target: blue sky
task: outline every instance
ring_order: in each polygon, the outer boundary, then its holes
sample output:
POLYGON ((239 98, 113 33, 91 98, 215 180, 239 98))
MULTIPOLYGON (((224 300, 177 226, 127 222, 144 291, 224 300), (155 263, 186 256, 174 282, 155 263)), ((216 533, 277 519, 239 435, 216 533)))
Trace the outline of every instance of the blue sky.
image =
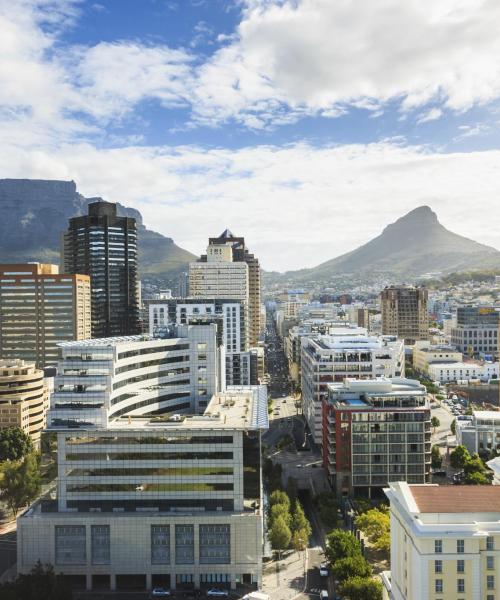
POLYGON ((448 228, 499 248, 500 155, 498 151, 500 112, 500 4, 493 0, 435 0, 432 4, 414 0, 203 0, 18 0, 0 0, 0 177, 74 179, 83 194, 122 202, 140 209, 147 224, 193 252, 201 253, 208 237, 228 227, 245 237, 266 268, 282 270, 310 266, 352 249, 377 234, 385 225, 420 204, 430 204, 448 228))

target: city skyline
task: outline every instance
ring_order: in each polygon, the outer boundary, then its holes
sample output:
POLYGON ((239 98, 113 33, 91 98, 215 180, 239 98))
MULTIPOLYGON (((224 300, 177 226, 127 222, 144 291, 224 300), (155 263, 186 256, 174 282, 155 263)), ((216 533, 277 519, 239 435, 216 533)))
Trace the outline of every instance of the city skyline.
POLYGON ((202 253, 207 233, 228 228, 245 236, 267 270, 286 270, 315 265, 353 249, 374 236, 395 217, 423 204, 431 205, 448 229, 498 248, 500 217, 495 209, 500 191, 498 179, 498 76, 495 26, 500 8, 484 1, 480 18, 472 2, 454 6, 443 0, 424 8, 416 2, 362 5, 366 18, 358 19, 359 7, 316 0, 287 1, 279 0, 195 1, 101 2, 26 0, 14 6, 0 1, 0 13, 5 45, 0 81, 2 176, 77 180, 81 193, 139 208, 146 224, 196 254, 202 253), (482 214, 489 214, 490 228, 485 229, 482 214), (483 209, 470 215, 470 203, 483 209), (355 224, 356 236, 343 223, 355 224), (284 242, 288 252, 278 252, 284 242))

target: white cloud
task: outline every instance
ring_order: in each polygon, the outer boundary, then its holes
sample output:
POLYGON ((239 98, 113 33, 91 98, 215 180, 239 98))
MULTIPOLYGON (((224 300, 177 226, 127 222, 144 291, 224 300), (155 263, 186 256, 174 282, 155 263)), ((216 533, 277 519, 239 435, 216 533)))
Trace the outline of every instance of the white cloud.
POLYGON ((421 114, 417 119, 417 123, 421 124, 439 119, 443 115, 443 111, 438 108, 434 107, 429 110, 421 114))
POLYGON ((149 227, 174 238, 177 243, 196 253, 202 252, 209 236, 216 235, 226 227, 246 237, 251 248, 261 259, 264 268, 281 270, 314 265, 355 248, 380 232, 384 226, 418 205, 430 204, 448 228, 499 248, 500 213, 497 209, 500 186, 498 174, 500 151, 446 154, 431 153, 423 148, 387 143, 316 148, 304 143, 285 147, 261 146, 232 150, 197 147, 134 147, 100 150, 88 144, 67 145, 51 152, 5 147, 0 176, 66 179, 74 179, 82 193, 88 196, 98 195, 140 209, 149 227), (483 216, 488 214, 488 228, 483 216))

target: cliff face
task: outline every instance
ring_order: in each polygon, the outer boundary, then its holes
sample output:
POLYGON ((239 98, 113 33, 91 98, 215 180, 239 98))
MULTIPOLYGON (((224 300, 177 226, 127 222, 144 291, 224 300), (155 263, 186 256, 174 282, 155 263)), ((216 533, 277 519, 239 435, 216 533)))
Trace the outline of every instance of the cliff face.
MULTIPOLYGON (((59 247, 61 233, 66 230, 69 218, 87 213, 87 205, 98 198, 86 198, 77 192, 76 184, 72 181, 14 179, 0 179, 0 206, 2 210, 2 217, 0 221, 0 262, 25 262, 29 261, 50 262, 59 263, 59 247)), ((143 224, 141 213, 135 209, 118 204, 118 213, 123 216, 135 217, 137 223, 139 250, 139 266, 141 274, 153 273, 159 275, 166 275, 185 268, 189 262, 197 257, 179 247, 171 239, 147 229, 143 224)))

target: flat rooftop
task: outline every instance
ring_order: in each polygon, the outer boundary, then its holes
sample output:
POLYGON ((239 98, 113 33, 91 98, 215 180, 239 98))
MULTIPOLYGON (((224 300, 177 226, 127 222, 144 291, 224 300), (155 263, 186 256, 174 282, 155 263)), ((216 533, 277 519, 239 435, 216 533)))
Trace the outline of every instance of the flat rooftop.
POLYGON ((63 342, 58 343, 57 345, 62 348, 81 347, 113 347, 120 344, 126 344, 136 342, 157 341, 162 342, 161 338, 157 340, 146 334, 141 335, 121 336, 114 337, 100 338, 83 340, 63 342))
POLYGON ((409 489, 420 513, 489 513, 496 512, 500 513, 500 486, 460 486, 408 485, 409 489))

